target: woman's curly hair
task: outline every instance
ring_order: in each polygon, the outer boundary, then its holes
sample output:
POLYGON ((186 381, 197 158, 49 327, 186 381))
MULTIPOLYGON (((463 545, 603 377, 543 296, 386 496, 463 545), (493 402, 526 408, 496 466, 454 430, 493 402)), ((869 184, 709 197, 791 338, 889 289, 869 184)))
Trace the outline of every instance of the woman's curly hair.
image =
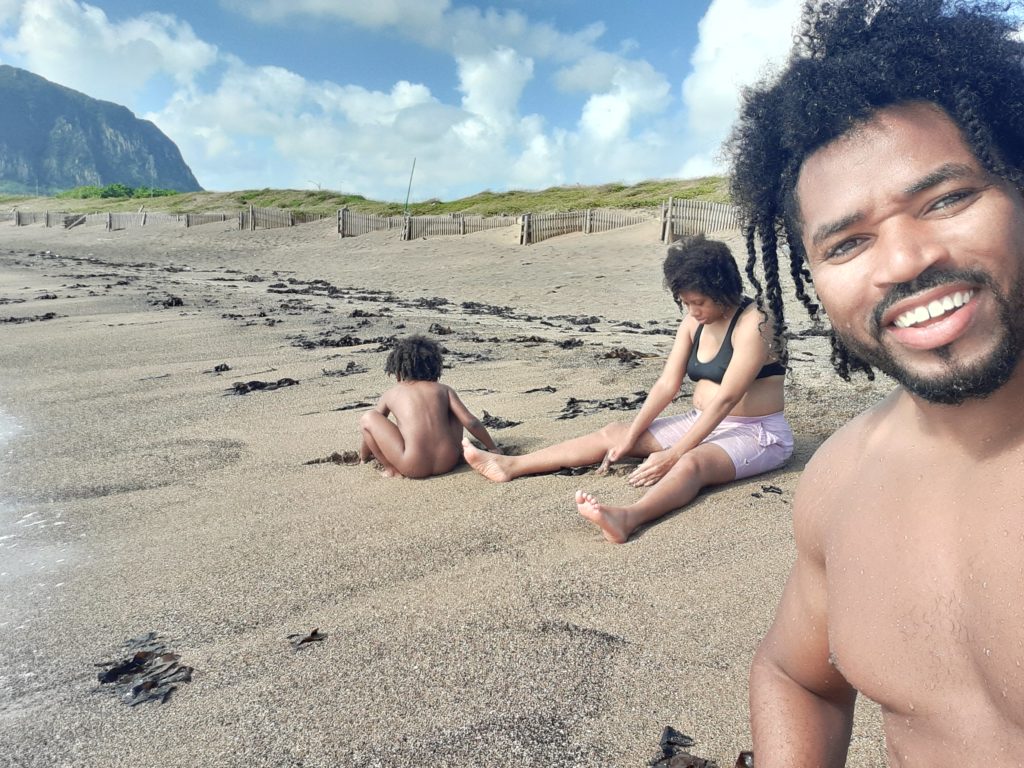
POLYGON ((443 358, 440 346, 435 342, 421 335, 411 335, 397 341, 387 357, 385 365, 385 374, 394 375, 398 381, 437 381, 441 378, 443 358))
POLYGON ((703 294, 713 301, 726 306, 738 306, 742 297, 742 279, 735 261, 727 245, 719 241, 707 240, 702 233, 676 241, 669 246, 663 265, 664 283, 678 306, 683 307, 678 294, 687 291, 694 291, 703 294))
MULTIPOLYGON (((1021 0, 805 0, 801 26, 785 70, 744 92, 740 116, 724 148, 731 161, 731 195, 740 212, 748 256, 745 270, 755 288, 759 307, 767 303, 775 320, 776 342, 781 344, 785 328, 779 274, 779 251, 785 252, 796 295, 813 318, 819 311, 807 289, 812 285, 802 244, 795 188, 802 164, 813 152, 867 121, 881 108, 909 102, 929 102, 943 109, 958 126, 966 143, 988 171, 1022 189, 1024 178, 1024 50, 1011 9, 1021 9, 1021 0), (765 285, 756 275, 759 261, 765 285)), ((871 367, 848 350, 832 332, 832 365, 847 381, 854 370, 873 376, 871 367)))

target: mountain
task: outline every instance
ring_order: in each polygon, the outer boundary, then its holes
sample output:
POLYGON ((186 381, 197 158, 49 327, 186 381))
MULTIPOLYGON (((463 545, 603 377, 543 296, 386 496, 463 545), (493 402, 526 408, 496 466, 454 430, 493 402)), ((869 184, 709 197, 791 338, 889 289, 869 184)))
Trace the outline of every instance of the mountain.
POLYGON ((58 85, 30 72, 0 64, 0 188, 1 192, 45 195, 84 185, 104 186, 119 183, 132 187, 149 187, 187 192, 202 190, 175 144, 151 122, 139 119, 127 108, 113 103, 94 99, 74 90, 58 85))

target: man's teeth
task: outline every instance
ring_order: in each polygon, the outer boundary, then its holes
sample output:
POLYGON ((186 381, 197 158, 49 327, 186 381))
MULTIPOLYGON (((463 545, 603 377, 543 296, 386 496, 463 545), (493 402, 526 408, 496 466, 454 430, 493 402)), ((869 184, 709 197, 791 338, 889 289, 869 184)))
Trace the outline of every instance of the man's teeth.
POLYGON ((964 305, 973 297, 975 291, 958 291, 939 300, 934 300, 926 305, 922 305, 907 311, 896 318, 894 325, 899 328, 907 328, 940 316, 964 305))

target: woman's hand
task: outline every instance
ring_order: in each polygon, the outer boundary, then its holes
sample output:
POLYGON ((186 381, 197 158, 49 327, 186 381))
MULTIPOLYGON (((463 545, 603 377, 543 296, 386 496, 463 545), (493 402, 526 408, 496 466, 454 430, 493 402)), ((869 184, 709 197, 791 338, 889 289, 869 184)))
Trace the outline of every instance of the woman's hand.
POLYGON ((606 452, 605 456, 595 474, 601 475, 605 474, 613 463, 618 462, 623 456, 628 456, 633 447, 635 440, 626 440, 613 446, 606 452))
POLYGON ((628 477, 629 485, 636 487, 648 487, 660 481, 676 463, 679 458, 670 448, 652 453, 628 477))

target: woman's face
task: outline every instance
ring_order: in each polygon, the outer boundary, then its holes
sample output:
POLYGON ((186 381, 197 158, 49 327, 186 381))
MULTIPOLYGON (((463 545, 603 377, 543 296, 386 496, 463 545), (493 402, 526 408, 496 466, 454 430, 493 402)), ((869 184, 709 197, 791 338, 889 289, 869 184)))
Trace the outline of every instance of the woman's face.
POLYGON ((696 291, 680 291, 677 295, 678 300, 689 315, 698 323, 705 324, 716 322, 724 317, 728 309, 704 294, 696 291))

